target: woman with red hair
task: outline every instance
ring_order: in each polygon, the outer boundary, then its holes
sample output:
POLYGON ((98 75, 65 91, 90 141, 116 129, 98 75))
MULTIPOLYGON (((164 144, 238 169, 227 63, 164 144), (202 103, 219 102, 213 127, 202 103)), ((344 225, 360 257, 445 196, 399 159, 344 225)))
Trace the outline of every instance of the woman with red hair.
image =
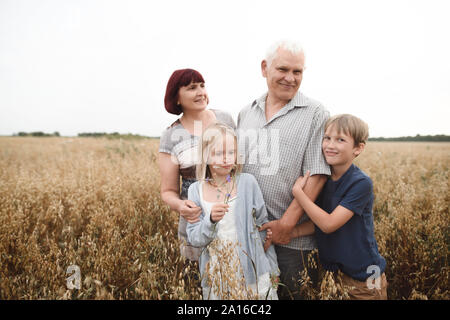
MULTIPOLYGON (((187 192, 190 185, 196 181, 195 174, 195 166, 198 162, 198 143, 203 130, 213 123, 220 122, 236 128, 235 124, 230 114, 216 109, 207 109, 209 101, 203 77, 198 71, 191 69, 183 69, 174 71, 168 82, 164 101, 167 112, 182 116, 165 129, 160 138, 159 155, 159 163, 161 178, 161 198, 172 210, 177 211, 180 215, 178 234, 181 243, 180 247, 181 255, 191 261, 197 261, 202 248, 194 247, 188 243, 186 229, 187 222, 193 223, 199 220, 201 209, 194 202, 187 200, 187 192), (181 188, 180 187, 180 174, 182 179, 181 188)), ((198 271, 198 266, 193 269, 198 271)))

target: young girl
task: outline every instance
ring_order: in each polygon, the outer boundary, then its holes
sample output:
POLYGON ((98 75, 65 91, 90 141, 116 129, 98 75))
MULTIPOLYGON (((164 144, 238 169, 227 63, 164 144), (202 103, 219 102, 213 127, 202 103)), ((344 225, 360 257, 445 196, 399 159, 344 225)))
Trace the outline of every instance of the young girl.
POLYGON ((240 173, 241 165, 237 165, 237 138, 232 128, 225 125, 216 123, 205 129, 200 140, 199 151, 201 163, 197 165, 197 181, 191 185, 188 191, 188 199, 200 206, 202 210, 199 223, 188 223, 187 228, 188 239, 191 244, 203 248, 199 261, 202 278, 203 299, 277 299, 276 288, 276 278, 279 274, 275 250, 271 245, 270 232, 259 232, 257 228, 268 221, 267 213, 262 194, 255 178, 251 174, 240 173))

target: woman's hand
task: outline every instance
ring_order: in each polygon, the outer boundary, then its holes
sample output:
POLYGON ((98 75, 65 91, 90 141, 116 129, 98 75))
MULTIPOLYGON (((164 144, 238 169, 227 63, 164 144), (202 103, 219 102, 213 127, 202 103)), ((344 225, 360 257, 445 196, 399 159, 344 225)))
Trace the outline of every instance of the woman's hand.
POLYGON ((201 213, 202 212, 201 207, 197 206, 193 201, 189 200, 182 200, 177 210, 182 217, 187 220, 188 223, 195 223, 199 221, 199 217, 201 213))
POLYGON ((292 189, 292 193, 294 194, 295 197, 295 193, 302 191, 306 184, 308 179, 310 176, 310 171, 308 170, 305 175, 306 176, 300 176, 296 181, 292 189))
POLYGON ((225 214, 227 212, 228 212, 229 205, 224 203, 217 203, 212 207, 211 212, 211 220, 215 223, 221 220, 225 214))

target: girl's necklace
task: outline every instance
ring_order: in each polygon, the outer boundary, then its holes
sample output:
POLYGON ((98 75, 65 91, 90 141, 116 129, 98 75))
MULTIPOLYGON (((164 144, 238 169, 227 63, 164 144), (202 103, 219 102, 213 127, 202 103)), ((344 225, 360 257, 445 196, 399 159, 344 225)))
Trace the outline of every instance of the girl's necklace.
POLYGON ((217 194, 217 201, 219 201, 221 194, 225 194, 224 201, 224 203, 228 203, 229 198, 231 197, 231 193, 234 187, 234 181, 235 183, 234 177, 235 179, 234 175, 227 175, 227 176, 224 182, 223 183, 219 185, 215 183, 215 179, 208 179, 208 181, 211 185, 211 186, 215 187, 218 193, 217 194), (224 193, 221 188, 225 185, 227 186, 227 191, 228 192, 224 193), (232 182, 231 190, 228 190, 228 184, 232 182))
POLYGON ((224 193, 221 188, 226 185, 227 185, 228 181, 223 182, 222 184, 218 185, 213 180, 209 179, 211 180, 208 180, 208 183, 215 188, 216 188, 217 193, 218 191, 216 198, 217 196, 217 200, 219 200, 222 193, 223 195, 224 193))

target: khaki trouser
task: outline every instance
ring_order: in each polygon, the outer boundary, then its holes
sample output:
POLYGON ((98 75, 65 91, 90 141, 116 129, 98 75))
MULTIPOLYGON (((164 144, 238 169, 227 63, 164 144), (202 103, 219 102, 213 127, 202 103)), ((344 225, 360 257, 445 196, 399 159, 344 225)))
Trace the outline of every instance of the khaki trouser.
MULTIPOLYGON (((380 288, 369 289, 367 283, 356 280, 344 274, 343 273, 342 280, 342 284, 348 288, 348 293, 351 300, 387 300, 387 285, 388 285, 385 274, 384 272, 380 277, 380 288)), ((374 279, 371 283, 375 286, 376 282, 374 279)))

